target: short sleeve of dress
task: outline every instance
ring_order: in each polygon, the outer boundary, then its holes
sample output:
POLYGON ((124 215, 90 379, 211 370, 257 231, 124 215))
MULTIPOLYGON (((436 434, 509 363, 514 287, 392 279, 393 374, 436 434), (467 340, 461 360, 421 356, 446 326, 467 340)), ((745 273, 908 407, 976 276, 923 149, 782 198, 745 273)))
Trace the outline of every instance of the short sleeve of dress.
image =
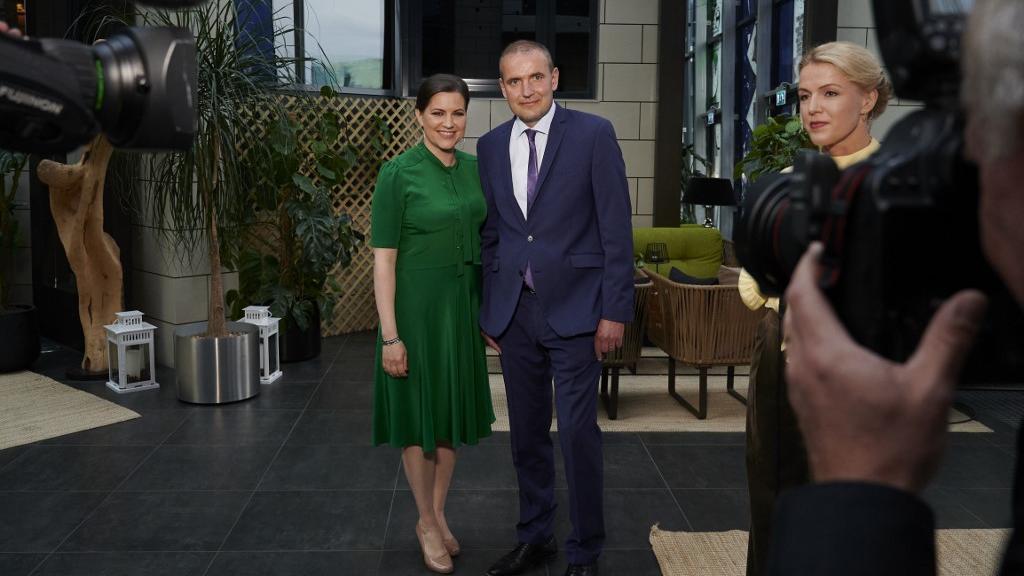
POLYGON ((398 248, 405 205, 404 193, 398 182, 398 169, 392 161, 384 164, 380 170, 372 200, 371 211, 371 246, 377 248, 398 248))

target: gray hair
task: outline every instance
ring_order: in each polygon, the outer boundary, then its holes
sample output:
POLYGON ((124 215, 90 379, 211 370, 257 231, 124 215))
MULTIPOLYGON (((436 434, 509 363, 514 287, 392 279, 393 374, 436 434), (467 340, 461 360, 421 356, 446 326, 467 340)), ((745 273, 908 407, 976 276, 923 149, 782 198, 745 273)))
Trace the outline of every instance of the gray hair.
POLYGON ((977 135, 983 148, 981 152, 991 159, 1003 158, 1018 151, 1022 145, 1021 132, 1024 128, 1024 33, 1024 2, 1017 0, 977 0, 970 17, 964 43, 963 64, 962 100, 979 128, 977 135))

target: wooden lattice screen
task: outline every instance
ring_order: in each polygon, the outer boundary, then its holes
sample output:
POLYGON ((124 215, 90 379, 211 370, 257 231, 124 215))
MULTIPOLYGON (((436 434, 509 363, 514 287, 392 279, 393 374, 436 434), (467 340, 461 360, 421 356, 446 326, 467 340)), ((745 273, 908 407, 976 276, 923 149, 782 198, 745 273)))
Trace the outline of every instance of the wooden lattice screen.
MULTIPOLYGON (((331 98, 315 96, 286 96, 285 107, 302 126, 313 128, 319 115, 330 109, 339 114, 345 123, 343 138, 360 150, 369 150, 369 141, 377 132, 376 121, 383 120, 390 129, 392 137, 382 159, 386 161, 415 145, 421 138, 421 131, 413 115, 414 101, 407 99, 342 96, 331 98)), ((334 272, 344 291, 334 311, 333 318, 322 318, 322 335, 327 336, 375 328, 378 323, 373 292, 373 257, 367 242, 358 248, 350 267, 334 272)), ((349 172, 345 185, 334 191, 333 207, 338 213, 347 212, 352 219, 354 228, 366 234, 369 241, 371 199, 376 180, 378 166, 368 162, 360 162, 349 172)), ((315 171, 306 174, 316 180, 315 171)))

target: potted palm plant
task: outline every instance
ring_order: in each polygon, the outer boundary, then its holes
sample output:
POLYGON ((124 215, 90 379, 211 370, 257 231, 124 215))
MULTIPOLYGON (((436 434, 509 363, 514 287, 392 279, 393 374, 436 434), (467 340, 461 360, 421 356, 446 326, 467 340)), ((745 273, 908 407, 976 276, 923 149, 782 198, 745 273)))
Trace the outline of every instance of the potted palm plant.
MULTIPOLYGON (((342 292, 334 272, 349 265, 355 249, 364 239, 363 234, 353 228, 350 216, 333 208, 334 192, 344 186, 347 173, 359 162, 379 163, 390 134, 387 124, 378 118, 374 122, 374 132, 366 150, 361 151, 345 139, 343 120, 336 112, 325 107, 310 127, 305 127, 288 115, 283 115, 274 124, 267 139, 270 154, 264 185, 270 193, 260 195, 257 204, 266 217, 249 229, 245 248, 238 253, 239 288, 228 293, 227 300, 234 316, 241 316, 243 307, 254 304, 269 305, 274 316, 281 318, 280 358, 283 363, 311 359, 320 354, 321 318, 330 318, 342 292)), ((337 97, 334 90, 325 86, 320 95, 326 99, 337 97)))
POLYGON ((12 269, 13 257, 19 236, 19 224, 15 216, 16 196, 27 159, 26 155, 0 150, 0 334, 4 334, 5 345, 0 348, 0 373, 25 369, 35 361, 40 351, 38 328, 34 305, 14 304, 10 300, 11 281, 8 275, 12 269))
POLYGON ((175 365, 179 398, 188 402, 210 403, 240 400, 259 393, 258 335, 249 324, 227 322, 223 297, 222 255, 229 255, 237 244, 238 231, 250 209, 250 193, 256 182, 256 167, 266 162, 264 146, 253 146, 243 152, 239 144, 261 140, 259 114, 278 110, 280 101, 269 85, 286 75, 292 64, 262 50, 262 41, 240 31, 248 29, 235 2, 214 1, 186 10, 169 11, 153 10, 139 15, 146 24, 183 27, 194 32, 198 63, 195 91, 198 125, 194 145, 189 151, 149 156, 142 182, 152 220, 189 260, 205 253, 209 263, 209 305, 207 322, 178 329, 175 335, 175 365))

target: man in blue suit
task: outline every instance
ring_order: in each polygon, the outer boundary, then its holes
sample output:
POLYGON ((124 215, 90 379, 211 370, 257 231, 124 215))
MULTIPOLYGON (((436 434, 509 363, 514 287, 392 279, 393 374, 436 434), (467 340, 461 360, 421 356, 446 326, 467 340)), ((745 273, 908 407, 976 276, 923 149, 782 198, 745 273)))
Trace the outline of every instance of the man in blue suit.
POLYGON ((500 353, 507 394, 513 457, 519 484, 520 518, 517 527, 519 545, 487 571, 492 576, 519 574, 555 557, 557 550, 553 533, 555 509, 554 451, 550 433, 553 382, 559 435, 569 489, 569 512, 573 529, 566 542, 567 576, 597 575, 597 560, 604 543, 602 439, 596 420, 597 385, 603 355, 621 346, 624 324, 633 316, 632 245, 630 203, 623 159, 611 124, 603 118, 555 106, 552 96, 558 85, 558 73, 545 46, 532 41, 518 41, 506 47, 499 62, 501 89, 515 117, 482 136, 477 146, 480 177, 489 210, 482 235, 483 297, 479 321, 487 343, 500 353))

